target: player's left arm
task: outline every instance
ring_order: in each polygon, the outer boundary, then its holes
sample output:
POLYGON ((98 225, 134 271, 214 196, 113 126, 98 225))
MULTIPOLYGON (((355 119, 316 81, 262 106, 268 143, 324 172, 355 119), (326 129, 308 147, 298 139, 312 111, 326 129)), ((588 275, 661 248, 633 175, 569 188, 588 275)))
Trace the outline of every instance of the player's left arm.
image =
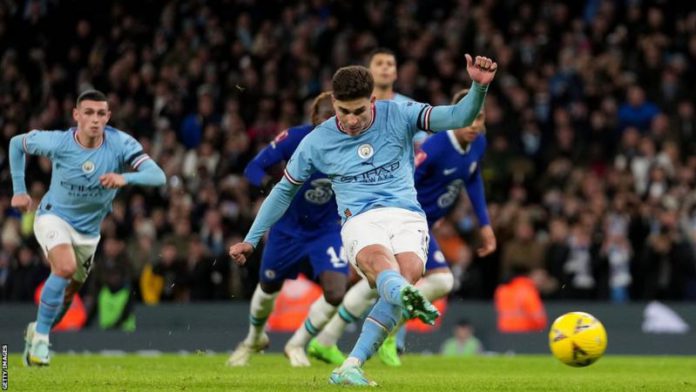
POLYGON ((488 86, 494 79, 497 68, 497 64, 487 57, 477 56, 474 61, 469 54, 466 55, 467 65, 467 70, 472 80, 472 85, 465 97, 455 105, 425 106, 419 112, 415 122, 420 129, 433 132, 437 132, 452 129, 462 128, 471 125, 480 112, 484 102, 488 86))
POLYGON ((120 188, 127 185, 158 186, 163 186, 166 182, 166 176, 164 172, 143 150, 142 146, 139 142, 129 135, 125 135, 123 142, 123 162, 137 171, 122 174, 116 173, 106 173, 100 177, 100 183, 106 188, 120 188))
POLYGON ((477 253, 481 258, 489 255, 495 251, 497 247, 497 243, 495 235, 490 222, 485 195, 483 180, 479 164, 476 170, 465 182, 465 187, 470 201, 478 220, 480 229, 481 247, 477 248, 477 253))

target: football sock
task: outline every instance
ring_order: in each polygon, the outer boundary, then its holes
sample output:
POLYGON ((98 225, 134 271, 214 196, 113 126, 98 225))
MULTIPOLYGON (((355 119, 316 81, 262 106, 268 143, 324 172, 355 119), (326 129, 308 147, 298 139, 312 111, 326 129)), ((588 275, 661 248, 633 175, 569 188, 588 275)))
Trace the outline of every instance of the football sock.
POLYGON ((404 286, 408 285, 408 282, 401 276, 399 272, 392 270, 384 270, 377 276, 376 283, 378 293, 381 298, 394 305, 402 306, 401 295, 401 291, 404 286))
POLYGON ((326 301, 323 295, 314 302, 310 308, 309 313, 302 326, 298 328, 287 344, 293 346, 297 346, 304 347, 312 337, 318 334, 336 312, 337 307, 330 304, 326 301))
POLYGON ((331 346, 335 345, 343 334, 348 324, 350 324, 360 319, 371 306, 377 296, 376 290, 370 288, 368 281, 363 279, 350 288, 345 295, 342 303, 338 308, 338 310, 317 336, 317 341, 324 346, 331 346))
POLYGON ((253 295, 250 307, 250 327, 248 335, 246 339, 247 343, 251 344, 263 333, 266 322, 273 309, 276 297, 278 296, 279 292, 270 294, 263 291, 258 284, 253 295))
POLYGON ((361 364, 371 357, 381 345, 392 329, 396 326, 400 319, 402 310, 401 306, 392 304, 387 301, 384 298, 380 298, 370 312, 365 321, 360 335, 349 357, 358 359, 361 364))
POLYGON ((47 280, 42 290, 37 317, 36 333, 43 335, 48 335, 54 321, 60 311, 64 296, 65 290, 70 280, 63 278, 52 273, 47 280))
POLYGON ((445 296, 452 290, 454 283, 454 278, 451 272, 446 273, 435 273, 424 277, 415 285, 418 289, 428 301, 432 302, 445 296))

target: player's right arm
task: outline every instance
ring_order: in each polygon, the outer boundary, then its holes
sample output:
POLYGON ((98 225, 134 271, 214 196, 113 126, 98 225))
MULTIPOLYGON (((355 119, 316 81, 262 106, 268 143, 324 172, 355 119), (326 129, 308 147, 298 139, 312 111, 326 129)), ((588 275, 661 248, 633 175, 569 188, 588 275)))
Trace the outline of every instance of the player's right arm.
POLYGON ((25 211, 31 208, 31 199, 27 193, 25 181, 25 158, 26 154, 38 155, 52 158, 60 142, 59 136, 55 132, 45 131, 37 131, 35 130, 28 133, 17 135, 12 138, 10 142, 9 148, 10 168, 13 186, 13 195, 11 203, 12 207, 25 211))
POLYGON ((477 56, 474 61, 467 53, 467 70, 472 80, 472 84, 466 96, 456 104, 433 106, 418 104, 405 105, 406 115, 412 133, 421 130, 436 132, 466 127, 471 125, 481 111, 489 84, 494 78, 497 68, 497 64, 486 57, 477 56))
POLYGON ((247 235, 242 243, 236 244, 231 247, 229 253, 231 257, 237 264, 242 265, 246 262, 246 257, 251 254, 266 231, 282 217, 287 210, 292 200, 302 185, 316 170, 313 165, 311 155, 311 147, 306 138, 299 146, 288 162, 282 179, 273 189, 263 203, 247 235))

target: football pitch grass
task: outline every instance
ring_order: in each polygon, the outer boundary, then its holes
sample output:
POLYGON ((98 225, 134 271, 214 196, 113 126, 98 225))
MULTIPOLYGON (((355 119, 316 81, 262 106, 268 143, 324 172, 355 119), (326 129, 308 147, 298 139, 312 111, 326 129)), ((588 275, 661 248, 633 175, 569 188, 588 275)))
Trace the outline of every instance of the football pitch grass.
MULTIPOLYGON (((487 356, 471 358, 449 358, 410 355, 405 357, 401 368, 388 368, 374 358, 365 366, 366 374, 380 384, 379 390, 404 392, 473 391, 641 391, 696 391, 696 357, 640 356, 607 356, 588 368, 573 368, 565 366, 550 356, 487 356)), ((170 354, 151 357, 130 355, 113 357, 96 355, 55 355, 49 368, 23 368, 19 355, 11 355, 9 365, 9 391, 275 391, 334 391, 347 389, 328 384, 328 378, 333 366, 316 362, 309 368, 291 368, 283 356, 275 354, 253 356, 249 367, 231 368, 225 366, 226 355, 182 355, 170 354)))

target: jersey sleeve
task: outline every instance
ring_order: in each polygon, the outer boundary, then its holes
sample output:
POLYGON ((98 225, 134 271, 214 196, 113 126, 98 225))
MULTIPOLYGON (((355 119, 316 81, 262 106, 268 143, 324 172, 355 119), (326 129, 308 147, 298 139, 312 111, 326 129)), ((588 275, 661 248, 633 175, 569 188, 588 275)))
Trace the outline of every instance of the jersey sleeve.
POLYGON ((123 166, 129 166, 138 171, 139 166, 146 161, 151 159, 148 154, 145 153, 141 144, 136 139, 129 135, 123 132, 121 133, 122 141, 122 160, 123 166))
POLYGON ((313 150, 311 141, 309 138, 305 138, 298 146, 290 158, 284 172, 284 177, 291 183, 295 185, 300 185, 306 181, 316 170, 314 163, 313 150))
POLYGON ((398 103, 399 110, 401 115, 406 120, 409 137, 412 139, 418 131, 428 131, 427 125, 429 121, 427 117, 432 110, 432 106, 414 101, 407 101, 409 102, 398 103))
POLYGON ((22 139, 22 148, 25 153, 33 155, 38 155, 50 158, 53 158, 60 147, 62 138, 60 132, 50 131, 46 131, 32 130, 32 131, 24 135, 22 139))

